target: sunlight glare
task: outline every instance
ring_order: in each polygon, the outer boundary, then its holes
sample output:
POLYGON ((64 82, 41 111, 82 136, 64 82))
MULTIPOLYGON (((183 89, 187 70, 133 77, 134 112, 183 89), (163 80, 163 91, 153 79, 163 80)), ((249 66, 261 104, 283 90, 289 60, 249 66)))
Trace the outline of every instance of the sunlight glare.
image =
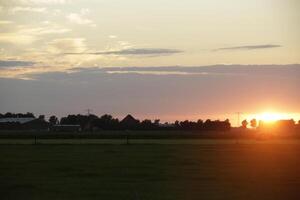
POLYGON ((285 119, 288 117, 285 114, 281 113, 265 112, 260 114, 259 114, 257 118, 259 120, 261 120, 267 122, 274 122, 280 120, 285 119))

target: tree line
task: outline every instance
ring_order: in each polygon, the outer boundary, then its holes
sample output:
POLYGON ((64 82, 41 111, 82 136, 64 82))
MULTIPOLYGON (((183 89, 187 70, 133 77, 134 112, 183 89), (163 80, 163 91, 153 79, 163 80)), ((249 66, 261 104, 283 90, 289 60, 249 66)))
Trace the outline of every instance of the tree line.
MULTIPOLYGON (((196 121, 188 121, 190 120, 178 121, 178 120, 173 123, 161 123, 159 119, 153 120, 147 119, 143 120, 139 120, 128 114, 124 119, 120 120, 108 114, 103 115, 99 117, 99 116, 91 114, 85 115, 80 114, 74 115, 70 115, 60 118, 53 115, 47 121, 44 115, 40 115, 37 117, 32 113, 28 112, 24 114, 22 113, 9 113, 0 114, 0 129, 4 130, 33 129, 36 127, 39 129, 52 129, 54 127, 75 125, 80 127, 80 130, 85 131, 110 130, 167 130, 212 131, 229 131, 231 127, 230 121, 227 119, 223 121, 219 120, 212 120, 208 119, 204 121, 200 119, 196 121), (29 123, 23 124, 17 122, 1 122, 2 118, 34 118, 35 120, 29 123)), ((269 128, 268 124, 261 121, 258 122, 255 118, 249 121, 243 120, 240 127, 243 129, 250 127, 254 129, 269 128)), ((273 127, 282 128, 294 128, 296 125, 293 120, 279 120, 276 124, 272 124, 273 127)), ((296 126, 300 128, 300 120, 296 126)))
POLYGON ((34 114, 29 112, 22 114, 24 113, 12 113, 8 112, 4 114, 0 113, 0 118, 35 118, 34 114))
MULTIPOLYGON (((118 118, 114 118, 110 115, 106 114, 98 118, 96 115, 88 115, 90 116, 82 115, 68 115, 67 117, 63 117, 60 121, 60 124, 79 124, 82 128, 87 130, 93 128, 105 130, 124 130, 128 129, 133 130, 189 130, 208 130, 225 131, 230 130, 231 126, 229 120, 222 121, 216 120, 217 121, 207 120, 206 121, 198 120, 197 122, 185 120, 186 121, 175 121, 175 123, 167 123, 161 124, 159 119, 153 121, 149 119, 146 119, 141 121, 136 119, 129 115, 120 121, 118 118)), ((54 120, 51 120, 53 125, 54 120)), ((54 119, 54 117, 51 118, 54 119)))
MULTIPOLYGON (((42 122, 47 122, 50 129, 51 127, 68 125, 80 125, 81 130, 85 131, 102 130, 184 130, 223 131, 228 131, 232 128, 229 119, 223 121, 219 120, 212 120, 208 119, 204 121, 200 119, 196 121, 191 121, 187 120, 181 121, 178 120, 173 123, 160 123, 160 119, 152 120, 149 119, 141 120, 136 119, 130 115, 127 115, 124 119, 120 120, 118 118, 114 118, 112 115, 106 114, 99 117, 99 116, 91 114, 87 115, 78 114, 76 115, 69 115, 60 119, 54 115, 50 117, 48 121, 46 121, 44 115, 41 115, 36 119, 42 122)), ((8 113, 4 114, 0 114, 0 118, 35 118, 35 115, 32 113, 20 114, 22 113, 8 113)))

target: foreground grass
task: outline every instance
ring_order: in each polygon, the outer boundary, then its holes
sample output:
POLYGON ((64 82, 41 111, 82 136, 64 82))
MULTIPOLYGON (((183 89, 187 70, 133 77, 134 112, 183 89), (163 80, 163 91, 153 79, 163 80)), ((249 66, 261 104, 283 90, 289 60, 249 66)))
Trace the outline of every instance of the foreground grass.
POLYGON ((224 144, 199 144, 195 145, 187 144, 170 145, 148 144, 124 145, 0 145, 0 200, 13 199, 75 199, 112 199, 133 200, 138 199, 169 200, 212 199, 300 199, 300 173, 299 169, 300 163, 300 145, 283 143, 269 144, 224 144))

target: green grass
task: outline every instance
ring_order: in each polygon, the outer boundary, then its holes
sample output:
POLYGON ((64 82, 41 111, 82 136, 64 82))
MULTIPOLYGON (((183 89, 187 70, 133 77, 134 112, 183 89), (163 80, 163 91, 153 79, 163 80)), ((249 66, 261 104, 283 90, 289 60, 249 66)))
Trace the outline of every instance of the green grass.
POLYGON ((175 145, 147 144, 119 145, 45 145, 0 145, 0 199, 44 200, 61 199, 84 200, 88 199, 147 200, 236 199, 300 199, 300 189, 300 145, 287 143, 254 143, 246 144, 226 143, 205 144, 179 144, 175 145))
POLYGON ((207 145, 212 144, 210 145, 221 144, 292 144, 300 144, 300 140, 296 139, 177 139, 170 138, 166 139, 130 139, 126 140, 126 138, 120 139, 121 138, 111 139, 92 139, 88 138, 64 139, 58 138, 54 139, 36 138, 38 139, 30 138, 23 139, 17 138, 9 138, 7 139, 0 139, 0 145, 32 145, 36 144, 51 145, 77 145, 106 144, 138 144, 170 144, 168 145, 175 144, 188 144, 192 145, 194 144, 203 145, 207 145))

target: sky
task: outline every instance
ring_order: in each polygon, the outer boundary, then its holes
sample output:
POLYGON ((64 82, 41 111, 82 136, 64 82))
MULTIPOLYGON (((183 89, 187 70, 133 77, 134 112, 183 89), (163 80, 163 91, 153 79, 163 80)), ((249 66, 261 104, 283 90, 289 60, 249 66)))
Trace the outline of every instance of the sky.
POLYGON ((244 117, 267 110, 290 114, 296 118, 300 112, 300 94, 296 92, 299 84, 300 42, 299 12, 300 4, 299 0, 225 0, 187 0, 183 1, 163 0, 125 0, 0 0, 0 112, 24 112, 29 111, 48 115, 53 114, 60 116, 70 113, 84 113, 88 107, 96 114, 110 113, 121 117, 129 113, 144 118, 160 118, 164 120, 206 118, 229 118, 234 120, 236 111, 244 113, 244 117))

